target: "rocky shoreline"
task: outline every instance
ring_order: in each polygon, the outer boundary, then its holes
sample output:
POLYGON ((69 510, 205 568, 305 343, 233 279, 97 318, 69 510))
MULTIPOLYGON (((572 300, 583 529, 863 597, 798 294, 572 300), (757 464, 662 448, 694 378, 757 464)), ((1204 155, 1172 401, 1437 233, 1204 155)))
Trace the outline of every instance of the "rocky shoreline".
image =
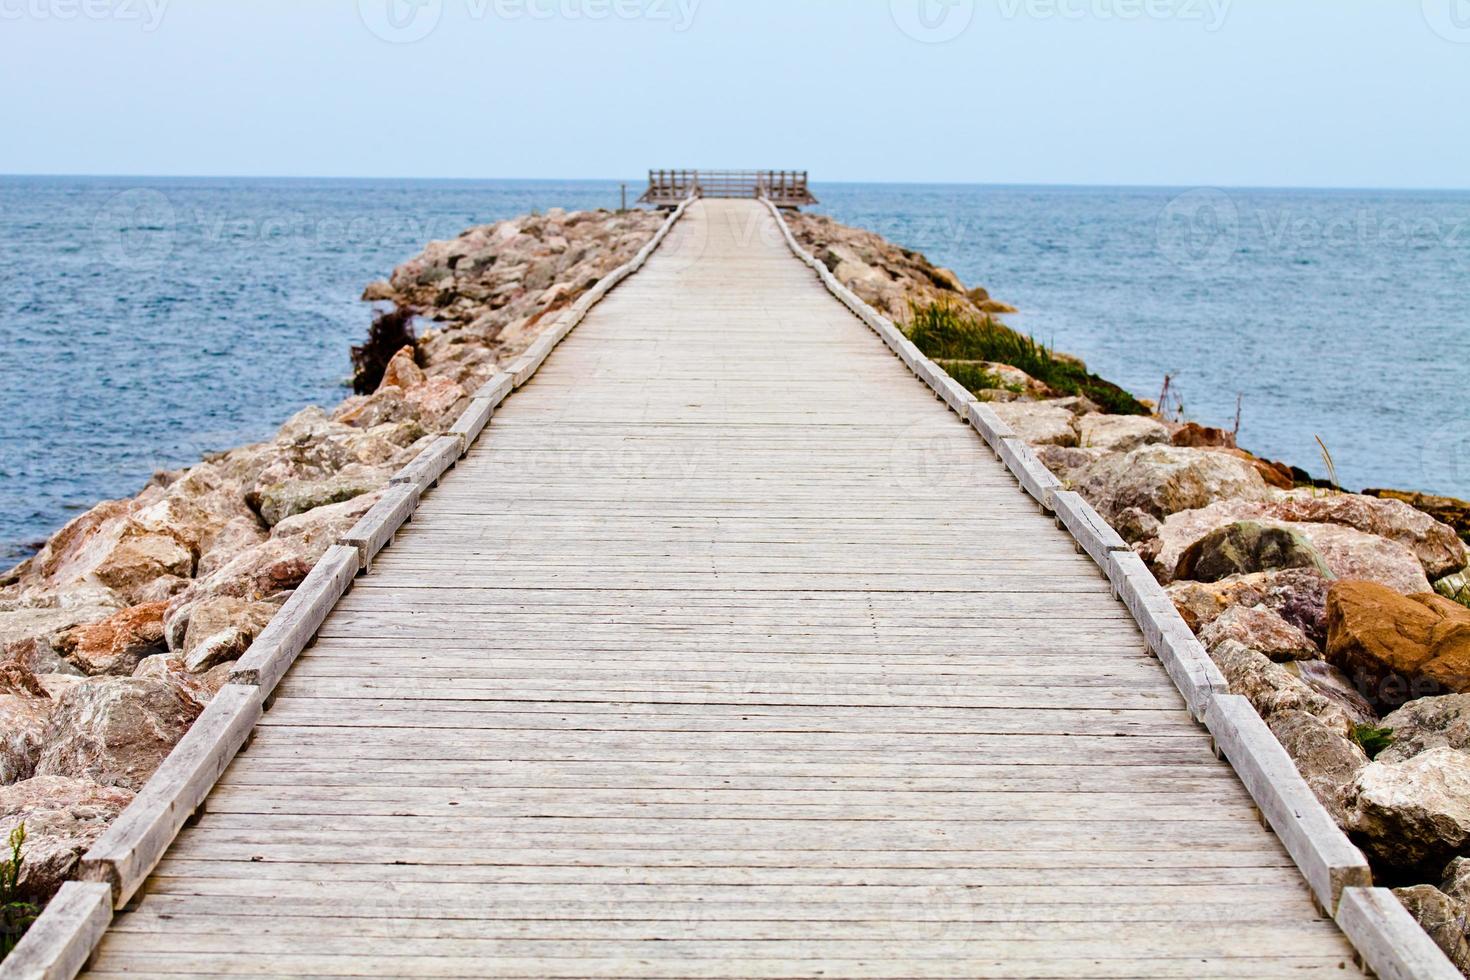
MULTIPOLYGON (((378 368, 382 380, 330 410, 308 406, 287 422, 271 441, 214 454, 187 470, 158 474, 135 498, 101 503, 53 535, 38 554, 0 577, 0 834, 24 821, 29 839, 21 892, 42 903, 71 875, 80 856, 129 801, 226 679, 229 670, 324 551, 377 501, 391 474, 451 425, 474 390, 528 346, 555 316, 648 242, 662 219, 654 212, 551 212, 468 230, 453 241, 433 242, 363 297, 414 311, 433 327, 378 368)), ((1149 564, 1232 685, 1256 706, 1324 803, 1453 960, 1470 975, 1470 775, 1470 610, 1450 597, 1468 597, 1470 504, 1390 491, 1353 494, 1317 486, 1302 471, 1241 451, 1231 433, 1157 416, 1062 353, 1028 351, 1034 374, 1001 357, 941 361, 1029 442, 1058 477, 1089 500, 1149 564), (1065 367, 1043 378, 1032 362, 1065 367)), ((913 252, 823 217, 802 213, 790 221, 797 238, 863 299, 911 330, 933 310, 944 328, 1016 341, 992 316, 1010 309, 913 252)))

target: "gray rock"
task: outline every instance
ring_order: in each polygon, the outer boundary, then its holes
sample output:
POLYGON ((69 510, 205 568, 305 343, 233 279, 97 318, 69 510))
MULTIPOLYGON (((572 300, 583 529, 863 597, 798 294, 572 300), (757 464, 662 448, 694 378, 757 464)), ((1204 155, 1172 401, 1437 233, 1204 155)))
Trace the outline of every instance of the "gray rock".
POLYGON ((993 403, 991 409, 1015 431, 1020 438, 1032 445, 1077 446, 1078 438, 1074 423, 1074 414, 1069 408, 1043 401, 1035 402, 993 403))
POLYGON ((136 792, 187 730, 200 711, 198 704, 171 685, 148 679, 128 678, 91 678, 70 688, 58 699, 48 721, 43 750, 36 767, 36 774, 89 780, 104 786, 116 786, 136 792))
POLYGON ((187 670, 196 674, 203 673, 221 664, 236 660, 244 654, 253 640, 268 624, 277 611, 276 605, 227 596, 216 596, 201 601, 192 607, 182 647, 183 660, 187 670))
POLYGON ((1282 616, 1264 605, 1249 606, 1240 605, 1230 607, 1199 634, 1202 642, 1208 648, 1226 640, 1234 640, 1278 662, 1319 658, 1322 652, 1299 627, 1286 621, 1282 616))
POLYGON ((100 786, 89 781, 52 776, 37 776, 0 789, 0 840, 6 839, 17 824, 25 823, 27 837, 20 886, 21 898, 37 904, 46 902, 63 883, 73 877, 79 859, 98 839, 112 820, 131 802, 134 794, 124 789, 100 786))
POLYGON ((328 505, 338 504, 380 489, 385 486, 390 474, 385 470, 343 474, 319 480, 277 483, 262 490, 257 498, 262 520, 269 526, 274 527, 286 519, 328 505))
POLYGON ((1208 651, 1229 684, 1232 693, 1246 697, 1266 721, 1279 712, 1296 711, 1312 715, 1345 737, 1351 736, 1355 721, 1330 699, 1320 694, 1298 677, 1264 655, 1234 640, 1226 639, 1216 644, 1208 651))
POLYGON ((1430 884, 1393 889, 1395 895, 1418 923, 1460 971, 1470 977, 1470 942, 1467 938, 1467 922, 1470 912, 1464 902, 1446 894, 1430 884))
POLYGON ((1263 499, 1271 492, 1251 462, 1221 452, 1166 446, 1148 446, 1123 454, 1107 453, 1074 479, 1076 487, 1106 519, 1111 519, 1133 506, 1160 520, 1178 512, 1202 508, 1223 498, 1263 499))
POLYGON ((1462 751, 1470 751, 1470 694, 1452 694, 1444 696, 1424 698, 1409 702, 1383 719, 1382 726, 1393 730, 1393 744, 1377 756, 1379 762, 1402 762, 1432 748, 1447 747, 1462 751))
POLYGON ((1378 726, 1379 718, 1373 707, 1345 674, 1335 666, 1323 660, 1297 660, 1283 665, 1286 670, 1307 684, 1315 691, 1332 702, 1345 713, 1354 725, 1378 726))
POLYGON ((1346 819, 1340 798, 1344 789, 1362 768, 1369 764, 1368 757, 1357 743, 1343 734, 1340 728, 1303 711, 1287 709, 1274 713, 1268 721, 1268 726, 1294 761, 1299 771, 1313 792, 1339 823, 1346 819))
POLYGON ((1457 857, 1446 866, 1440 887, 1443 892, 1460 901, 1470 903, 1470 858, 1462 857, 1457 857))
POLYGON ((1171 436, 1170 429, 1160 421, 1142 416, 1094 414, 1086 414, 1076 420, 1079 446, 1117 452, 1126 452, 1148 445, 1169 444, 1171 436))
POLYGON ((1216 582, 1233 576, 1289 569, 1309 569, 1329 578, 1331 574, 1322 556, 1305 538, 1288 529, 1244 521, 1217 528, 1194 543, 1184 552, 1172 574, 1172 579, 1216 582))
POLYGON ((1372 859, 1398 873, 1437 878, 1446 863, 1470 846, 1470 755, 1445 746, 1428 750, 1402 763, 1373 762, 1362 769, 1343 792, 1342 807, 1346 816, 1345 827, 1372 859))

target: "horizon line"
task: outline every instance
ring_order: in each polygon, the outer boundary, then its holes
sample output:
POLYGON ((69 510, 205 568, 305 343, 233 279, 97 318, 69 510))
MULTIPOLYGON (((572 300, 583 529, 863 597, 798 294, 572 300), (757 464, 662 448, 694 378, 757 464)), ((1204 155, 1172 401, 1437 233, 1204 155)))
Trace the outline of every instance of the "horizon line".
MULTIPOLYGON (((964 187, 1086 189, 1188 190, 1208 188, 1226 190, 1429 192, 1470 193, 1470 185, 1459 187, 1420 185, 1277 184, 1175 183, 1081 183, 1061 181, 979 181, 856 179, 813 179, 808 172, 811 185, 868 185, 964 187)), ((21 178, 159 180, 370 181, 564 183, 623 183, 627 178, 615 177, 394 176, 388 175, 290 174, 202 174, 38 172, 0 172, 0 179, 21 178)), ((678 169, 720 169, 691 167, 678 169)))

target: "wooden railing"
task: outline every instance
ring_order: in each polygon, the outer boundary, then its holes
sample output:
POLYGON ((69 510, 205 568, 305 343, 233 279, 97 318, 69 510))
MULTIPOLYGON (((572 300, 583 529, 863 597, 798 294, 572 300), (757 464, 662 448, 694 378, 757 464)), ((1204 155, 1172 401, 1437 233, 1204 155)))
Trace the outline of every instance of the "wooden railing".
POLYGON ((661 206, 676 206, 688 197, 747 198, 767 200, 779 207, 790 208, 819 203, 809 190, 807 172, 790 170, 709 170, 676 169, 672 170, 650 170, 648 187, 639 202, 661 206))

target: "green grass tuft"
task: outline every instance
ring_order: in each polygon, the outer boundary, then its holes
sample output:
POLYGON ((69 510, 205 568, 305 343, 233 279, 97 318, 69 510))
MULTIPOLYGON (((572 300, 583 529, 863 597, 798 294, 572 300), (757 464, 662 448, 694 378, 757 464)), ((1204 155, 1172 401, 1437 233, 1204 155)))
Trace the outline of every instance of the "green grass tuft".
POLYGON ((978 392, 992 390, 1021 391, 1020 386, 1008 383, 996 375, 984 369, 981 362, 965 360, 954 360, 936 359, 937 364, 952 378, 971 392, 978 392))
POLYGON ((0 960, 9 955, 39 913, 38 909, 30 903, 19 900, 19 884, 26 833, 25 826, 22 822, 9 835, 10 859, 0 863, 0 960))
MULTIPOLYGON (((991 361, 1015 366, 1062 395, 1084 395, 1109 414, 1149 415, 1150 411, 1127 391, 1090 373, 1074 362, 1058 357, 1033 338, 1017 333, 987 315, 977 319, 953 304, 934 303, 926 306, 912 304, 908 336, 923 353, 937 361, 991 361)), ((971 390, 980 390, 956 375, 956 380, 971 390)))
POLYGON ((1367 756, 1372 759, 1394 744, 1393 729, 1389 728, 1382 728, 1369 724, 1361 724, 1354 727, 1352 736, 1354 741, 1362 748, 1367 756))

